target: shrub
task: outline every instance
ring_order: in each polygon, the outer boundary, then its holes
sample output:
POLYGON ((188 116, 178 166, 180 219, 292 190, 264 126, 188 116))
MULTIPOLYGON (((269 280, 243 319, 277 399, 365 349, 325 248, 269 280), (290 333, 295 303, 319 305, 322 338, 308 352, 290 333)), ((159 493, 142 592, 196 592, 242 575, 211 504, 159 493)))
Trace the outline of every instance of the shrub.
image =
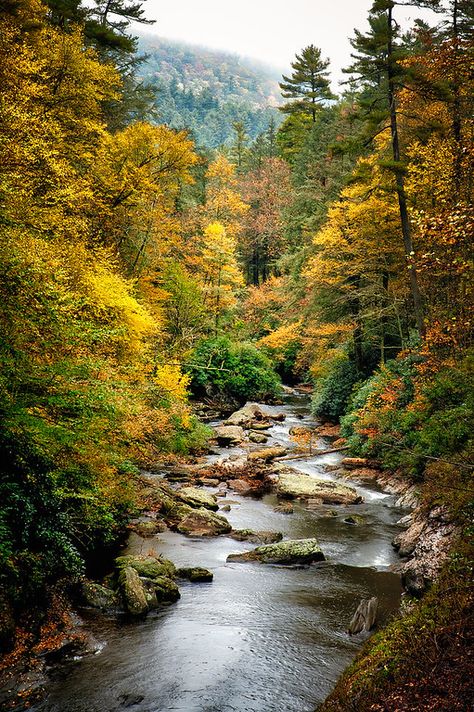
POLYGON ((345 358, 336 360, 332 365, 328 373, 323 377, 317 379, 315 386, 315 392, 312 401, 312 410, 314 415, 332 420, 337 420, 345 411, 353 388, 358 378, 357 370, 354 363, 345 358))
POLYGON ((412 476, 420 477, 424 473, 427 461, 432 457, 462 458, 464 452, 472 448, 472 433, 474 429, 474 403, 472 383, 472 368, 473 360, 470 355, 454 367, 437 368, 414 354, 390 362, 382 367, 369 379, 357 388, 351 399, 347 415, 341 419, 342 434, 346 437, 355 454, 366 455, 379 458, 386 468, 400 468, 412 476))
POLYGON ((269 359, 250 343, 239 343, 231 342, 227 337, 217 337, 210 339, 202 340, 191 355, 187 369, 191 379, 191 390, 196 397, 213 396, 223 397, 241 403, 250 400, 267 400, 276 397, 280 390, 280 380, 275 372, 269 359))

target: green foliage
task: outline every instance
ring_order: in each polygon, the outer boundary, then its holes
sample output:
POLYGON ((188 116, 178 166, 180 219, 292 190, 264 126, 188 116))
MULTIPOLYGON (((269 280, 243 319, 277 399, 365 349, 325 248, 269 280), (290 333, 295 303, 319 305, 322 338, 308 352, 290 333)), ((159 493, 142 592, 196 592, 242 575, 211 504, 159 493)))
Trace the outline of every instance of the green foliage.
POLYGON ((346 358, 335 360, 326 376, 316 379, 315 388, 315 392, 312 401, 312 411, 315 416, 325 418, 332 420, 337 420, 345 411, 353 388, 358 379, 358 375, 356 367, 354 363, 346 358))
POLYGON ((430 371, 430 367, 419 357, 412 355, 389 362, 359 387, 352 397, 348 414, 341 420, 342 431, 355 453, 379 458, 386 468, 400 468, 415 477, 422 477, 429 457, 462 459, 472 448, 472 435, 474 424, 473 356, 469 353, 456 366, 430 371))
POLYGON ((234 343, 224 336, 201 341, 197 346, 190 358, 190 364, 187 369, 191 376, 191 390, 196 397, 211 396, 220 396, 242 403, 248 400, 268 400, 278 395, 280 388, 279 378, 273 370, 270 360, 252 344, 246 343, 234 343))

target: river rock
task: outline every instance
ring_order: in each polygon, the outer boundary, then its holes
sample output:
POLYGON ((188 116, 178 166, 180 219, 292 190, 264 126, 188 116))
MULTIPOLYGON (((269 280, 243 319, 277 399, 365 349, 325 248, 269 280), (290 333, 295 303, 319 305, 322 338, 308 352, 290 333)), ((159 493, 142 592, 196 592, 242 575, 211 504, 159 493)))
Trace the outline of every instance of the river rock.
POLYGON ((117 593, 111 589, 101 585, 95 582, 86 580, 82 583, 80 591, 82 599, 86 605, 104 611, 120 608, 120 599, 117 593))
POLYGON ((220 482, 217 478, 213 478, 203 477, 198 480, 199 484, 203 486, 214 487, 218 487, 220 483, 220 482))
POLYGON ((157 520, 140 520, 131 523, 130 528, 133 531, 139 536, 143 538, 152 538, 158 533, 165 531, 167 528, 164 522, 157 520))
POLYGON ((261 433, 257 432, 250 432, 248 437, 251 442, 259 444, 263 444, 267 442, 269 438, 265 435, 261 433))
POLYGON ((280 532, 264 531, 255 531, 248 529, 244 529, 240 530, 234 530, 228 535, 232 538, 238 541, 246 541, 257 544, 269 544, 281 541, 284 535, 280 532))
POLYGON ((257 431, 264 431, 269 429, 272 427, 272 423, 267 420, 263 420, 265 421, 251 421, 249 425, 250 428, 257 431))
POLYGON ((296 498, 307 499, 316 498, 321 500, 325 504, 356 504, 363 501, 362 497, 351 487, 328 480, 317 479, 305 474, 300 473, 295 470, 287 469, 280 471, 277 492, 278 496, 291 499, 296 498))
POLYGON ((153 579, 152 582, 154 586, 155 594, 159 603, 167 603, 174 602, 180 598, 179 588, 173 579, 165 576, 161 576, 153 579))
POLYGON ((413 522, 409 528, 399 534, 393 539, 392 544, 401 557, 409 557, 414 551, 418 542, 418 540, 422 533, 425 527, 425 521, 421 520, 418 520, 413 522))
POLYGON ((188 568, 178 568, 177 573, 178 577, 188 580, 192 582, 209 582, 213 580, 213 573, 207 569, 200 567, 190 567, 188 568))
POLYGON ((155 579, 159 577, 174 577, 176 573, 176 569, 173 563, 169 560, 151 554, 147 556, 142 556, 128 555, 120 556, 115 559, 115 565, 119 572, 126 568, 131 567, 141 576, 146 578, 155 579))
POLYGON ((250 562, 254 561, 269 564, 309 564, 315 561, 321 561, 325 559, 323 554, 316 539, 312 538, 308 539, 281 541, 277 543, 260 546, 253 550, 236 554, 230 554, 227 558, 227 562, 250 562))
POLYGON ((287 449, 279 446, 275 446, 253 451, 248 454, 248 460, 251 461, 258 460, 262 460, 265 462, 269 462, 273 460, 278 457, 281 457, 287 454, 287 449))
POLYGON ((258 404, 250 402, 247 402, 243 407, 236 411, 224 422, 224 426, 240 426, 244 427, 250 423, 254 419, 263 419, 263 414, 258 404))
POLYGON ((245 438, 245 434, 242 427, 235 425, 222 425, 214 428, 214 434, 219 444, 226 447, 240 444, 245 438))
POLYGON ((231 507, 228 503, 226 504, 220 508, 222 512, 227 512, 231 511, 231 507))
POLYGON ((348 471, 347 470, 342 472, 342 476, 346 479, 356 480, 363 482, 372 482, 377 481, 380 474, 380 470, 373 468, 362 467, 364 468, 355 468, 348 471))
POLYGON ((179 532, 188 536, 205 537, 225 534, 231 531, 231 526, 226 518, 203 508, 202 509, 192 510, 180 520, 176 527, 179 532))
POLYGON ((239 479, 235 479, 229 480, 227 482, 228 487, 237 493, 245 496, 252 492, 252 488, 250 484, 246 480, 238 478, 239 479))
POLYGON ((198 508, 203 507, 217 512, 218 506, 216 497, 212 494, 196 487, 185 487, 178 490, 177 493, 178 497, 185 503, 193 507, 198 508))
POLYGON ((142 581, 136 570, 130 566, 126 566, 120 571, 119 580, 119 584, 127 611, 134 616, 138 616, 145 615, 148 610, 148 604, 144 586, 142 581))

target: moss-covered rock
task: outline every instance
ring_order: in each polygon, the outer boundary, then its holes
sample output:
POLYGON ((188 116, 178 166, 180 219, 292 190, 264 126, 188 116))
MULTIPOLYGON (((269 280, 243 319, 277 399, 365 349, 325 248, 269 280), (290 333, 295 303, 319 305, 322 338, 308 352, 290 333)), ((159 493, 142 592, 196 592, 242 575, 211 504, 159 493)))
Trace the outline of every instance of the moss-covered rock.
POLYGON ((316 539, 312 538, 308 539, 281 541, 277 543, 261 546, 251 551, 235 554, 231 554, 227 557, 227 561, 244 562, 250 562, 254 561, 269 564, 307 564, 317 561, 323 561, 325 558, 316 539))
POLYGON ((188 536, 195 536, 200 537, 215 536, 227 533, 231 531, 231 526, 226 518, 214 512, 202 508, 194 510, 192 508, 179 522, 176 527, 179 532, 188 536))
POLYGON ((92 581, 87 580, 82 583, 80 591, 82 599, 86 605, 103 611, 113 609, 119 608, 121 603, 120 598, 116 591, 92 581))
POLYGON ((363 501, 362 497, 358 494, 354 488, 333 481, 318 479, 288 468, 279 471, 279 479, 277 487, 277 494, 281 497, 291 499, 295 498, 308 499, 318 498, 324 504, 356 504, 363 501))
POLYGON ((268 440, 268 436, 262 433, 251 431, 248 436, 250 441, 257 444, 263 444, 267 442, 268 440))
POLYGON ((179 568, 177 571, 177 576, 184 579, 188 580, 192 582, 209 582, 213 580, 213 573, 207 569, 200 567, 191 567, 187 568, 179 568))
POLYGON ((155 587, 155 593, 159 603, 165 603, 174 602, 180 598, 180 594, 179 589, 175 581, 168 577, 164 576, 160 576, 152 580, 155 587))
POLYGON ((134 616, 141 616, 146 614, 148 610, 148 604, 144 586, 142 581, 136 570, 130 566, 126 566, 120 570, 119 579, 119 585, 127 611, 134 616))
POLYGON ((162 521, 156 520, 140 520, 138 521, 132 522, 130 528, 139 536, 143 538, 152 538, 158 533, 165 531, 167 527, 162 521))
POLYGON ((203 507, 217 512, 218 506, 216 497, 212 494, 196 487, 183 487, 177 491, 177 495, 184 503, 189 505, 189 506, 198 508, 203 507))
POLYGON ((242 529, 240 530, 234 530, 228 535, 232 538, 238 541, 247 541, 251 543, 262 544, 269 544, 281 541, 284 535, 280 532, 264 531, 255 531, 248 529, 242 529))
POLYGON ((115 565, 119 572, 127 567, 132 567, 140 576, 153 579, 164 576, 173 578, 176 573, 176 569, 173 563, 169 560, 153 555, 144 556, 126 555, 115 558, 115 565))

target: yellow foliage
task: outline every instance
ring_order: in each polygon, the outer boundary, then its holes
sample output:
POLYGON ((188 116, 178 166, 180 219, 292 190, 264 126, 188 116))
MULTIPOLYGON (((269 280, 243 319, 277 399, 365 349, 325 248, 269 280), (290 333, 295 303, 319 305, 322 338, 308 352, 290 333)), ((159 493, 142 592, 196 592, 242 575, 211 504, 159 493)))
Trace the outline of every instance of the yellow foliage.
POLYGON ((284 324, 269 334, 263 337, 259 340, 258 345, 269 348, 269 349, 278 350, 284 349, 290 344, 301 340, 303 323, 300 319, 296 322, 288 324, 284 324))
POLYGON ((187 390, 190 382, 190 378, 188 374, 183 374, 179 366, 172 364, 165 364, 157 367, 154 379, 155 383, 161 391, 169 398, 176 401, 183 402, 187 400, 188 394, 187 390))
POLYGON ((119 340, 133 352, 140 353, 145 349, 146 338, 157 333, 158 325, 147 309, 136 300, 131 294, 132 284, 103 264, 99 264, 85 276, 90 289, 90 297, 93 309, 99 318, 108 321, 116 322, 121 329, 119 340))

